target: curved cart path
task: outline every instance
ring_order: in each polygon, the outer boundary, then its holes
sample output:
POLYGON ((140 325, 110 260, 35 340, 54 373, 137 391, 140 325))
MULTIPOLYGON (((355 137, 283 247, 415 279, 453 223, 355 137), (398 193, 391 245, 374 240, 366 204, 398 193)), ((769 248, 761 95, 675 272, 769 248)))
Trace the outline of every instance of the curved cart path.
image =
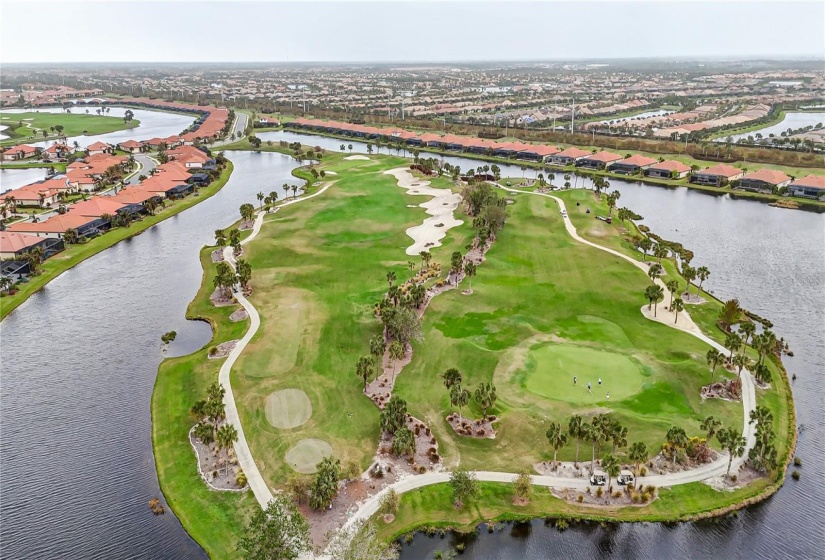
MULTIPOLYGON (((235 427, 238 433, 238 439, 233 446, 240 466, 247 477, 248 483, 256 499, 262 508, 266 508, 273 497, 272 491, 267 485, 255 462, 245 436, 236 405, 230 379, 231 368, 247 345, 257 332, 260 326, 260 318, 257 309, 239 292, 234 296, 246 311, 250 319, 250 327, 228 356, 219 371, 218 382, 225 390, 224 400, 226 417, 226 421, 235 427)), ((266 212, 262 211, 257 213, 251 234, 241 241, 241 245, 245 245, 255 239, 261 229, 266 212)), ((276 213, 282 207, 298 203, 323 194, 333 183, 329 182, 315 193, 306 196, 285 201, 275 208, 276 213)), ((234 269, 236 263, 231 247, 224 247, 224 258, 234 269)))
MULTIPOLYGON (((430 472, 398 481, 364 502, 346 523, 344 528, 350 528, 357 522, 367 520, 378 511, 382 497, 391 488, 399 494, 430 485, 449 481, 450 472, 430 472)), ((643 482, 662 487, 698 482, 725 474, 728 466, 728 454, 720 453, 718 459, 698 468, 676 473, 646 476, 643 482)), ((733 460, 730 471, 737 471, 755 442, 754 426, 750 422, 750 413, 755 407, 755 387, 751 373, 744 369, 742 376, 743 432, 747 443, 743 456, 733 460)), ((657 317, 643 305, 642 312, 645 317, 689 333, 724 353, 728 350, 702 333, 686 311, 678 314, 678 322, 671 311, 660 310, 657 317)), ((496 184, 500 188, 507 191, 548 197, 556 201, 562 213, 567 232, 577 241, 626 260, 647 274, 647 266, 622 253, 586 240, 579 236, 566 211, 564 201, 555 196, 509 188, 496 184)), ((588 478, 575 478, 540 475, 532 475, 533 485, 559 489, 569 488, 581 490, 589 486, 588 478)), ((511 483, 518 473, 474 471, 478 481, 511 483)), ((662 280, 656 278, 656 283, 662 287, 665 294, 670 294, 662 280)))

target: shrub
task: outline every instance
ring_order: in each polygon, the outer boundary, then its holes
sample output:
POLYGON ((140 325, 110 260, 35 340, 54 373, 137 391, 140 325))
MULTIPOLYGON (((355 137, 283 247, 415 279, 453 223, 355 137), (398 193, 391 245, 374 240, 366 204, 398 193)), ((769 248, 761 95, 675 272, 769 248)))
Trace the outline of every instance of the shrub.
POLYGON ((394 489, 390 488, 382 497, 380 503, 380 511, 383 513, 389 513, 393 514, 397 513, 399 505, 399 497, 397 493, 394 489))
POLYGON ((596 491, 596 496, 597 498, 601 498, 604 492, 602 488, 603 487, 598 487, 596 491))
POLYGON ((583 503, 584 497, 585 496, 580 494, 577 499, 577 500, 579 503, 583 503))
POLYGON ((244 472, 243 471, 239 471, 236 476, 236 477, 235 481, 237 486, 242 487, 246 486, 247 482, 247 478, 244 472))
POLYGON ((209 352, 208 350, 210 356, 213 356, 217 354, 217 347, 213 346, 211 348, 210 346, 209 352))
POLYGON ((791 476, 793 479, 798 481, 800 478, 800 472, 796 470, 794 470, 791 476))
POLYGON ((793 461, 793 465, 796 467, 800 467, 802 466, 802 462, 800 458, 799 457, 795 457, 793 461))
POLYGON ((568 522, 564 519, 557 519, 555 523, 555 526, 557 530, 562 531, 566 530, 569 526, 568 522))
POLYGON ((631 498, 634 503, 639 503, 641 499, 641 497, 639 493, 634 491, 632 494, 631 498))
POLYGON ((644 504, 645 503, 651 500, 651 495, 647 492, 642 492, 641 496, 641 500, 644 504))

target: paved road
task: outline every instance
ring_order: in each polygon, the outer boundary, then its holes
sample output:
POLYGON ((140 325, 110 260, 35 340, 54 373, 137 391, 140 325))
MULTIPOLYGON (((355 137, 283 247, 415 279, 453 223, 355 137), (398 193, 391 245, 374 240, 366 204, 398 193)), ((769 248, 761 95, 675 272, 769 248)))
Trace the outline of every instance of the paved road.
POLYGON ((134 159, 138 162, 139 166, 138 170, 126 181, 128 185, 136 185, 139 181, 139 177, 142 175, 149 177, 152 170, 156 168, 159 162, 146 154, 134 154, 134 159))
POLYGON ((236 142, 243 136, 247 126, 249 118, 247 114, 239 112, 235 112, 235 120, 232 129, 226 139, 216 142, 209 147, 213 148, 218 147, 236 142), (237 136, 236 140, 231 138, 233 134, 237 136))

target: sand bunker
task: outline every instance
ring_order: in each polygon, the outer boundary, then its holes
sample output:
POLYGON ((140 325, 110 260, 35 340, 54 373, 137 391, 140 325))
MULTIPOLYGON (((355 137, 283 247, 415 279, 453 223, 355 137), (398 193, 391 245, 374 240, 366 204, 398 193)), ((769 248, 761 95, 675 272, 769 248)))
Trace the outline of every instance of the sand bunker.
POLYGON ((338 175, 337 172, 331 171, 325 171, 325 175, 330 175, 334 176, 338 175))
POLYGON ((433 197, 432 199, 417 206, 425 209, 430 216, 420 225, 408 228, 406 232, 415 242, 406 251, 407 255, 418 255, 422 251, 435 247, 441 246, 440 240, 445 237, 448 230, 464 223, 454 217, 454 211, 461 202, 461 196, 447 189, 438 189, 430 187, 430 182, 416 179, 407 168, 399 168, 383 172, 396 177, 399 187, 407 189, 408 194, 420 195, 433 197))
POLYGON ((315 473, 317 469, 317 464, 321 462, 324 457, 331 456, 333 453, 331 446, 325 441, 317 439, 305 439, 300 441, 287 452, 285 458, 290 467, 297 472, 307 474, 315 473))
POLYGON ((271 393, 265 400, 265 414, 268 421, 274 427, 282 429, 290 429, 304 424, 312 415, 312 408, 310 400, 304 391, 297 389, 286 389, 271 393))
POLYGON ((365 160, 369 161, 370 159, 369 157, 362 155, 352 155, 344 158, 346 160, 365 160))

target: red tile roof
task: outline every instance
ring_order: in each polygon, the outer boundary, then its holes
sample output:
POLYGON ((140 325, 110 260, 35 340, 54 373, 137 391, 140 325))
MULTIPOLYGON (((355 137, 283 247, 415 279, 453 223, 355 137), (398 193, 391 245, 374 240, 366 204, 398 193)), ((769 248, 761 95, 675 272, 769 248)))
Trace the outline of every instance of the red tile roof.
POLYGON ((85 201, 79 202, 69 207, 68 211, 70 215, 74 215, 92 217, 100 217, 106 214, 113 216, 125 205, 113 199, 113 197, 100 196, 96 196, 85 201))
POLYGON ((650 169, 663 170, 672 172, 676 172, 680 174, 685 172, 690 171, 691 168, 685 164, 679 161, 673 160, 667 160, 662 162, 656 163, 650 166, 650 169))
POLYGON ((727 178, 735 176, 741 174, 742 170, 732 166, 724 164, 718 164, 705 169, 699 173, 706 175, 714 175, 723 177, 727 178))
POLYGON ((14 232, 6 231, 0 231, 0 253, 16 253, 41 242, 42 239, 32 235, 22 235, 14 232))
POLYGON ((805 187, 819 189, 825 189, 825 176, 817 175, 809 175, 807 176, 796 180, 791 184, 794 186, 805 187))
POLYGON ((67 229, 77 228, 87 224, 98 218, 76 215, 71 215, 68 213, 62 215, 58 214, 40 223, 25 222, 12 224, 8 226, 7 230, 12 232, 31 233, 64 233, 67 229))
POLYGON ((575 147, 570 147, 556 154, 558 156, 568 157, 575 158, 580 158, 591 155, 591 153, 585 150, 580 149, 575 147))
POLYGON ((637 154, 618 162, 623 164, 634 165, 641 167, 645 167, 657 163, 656 159, 641 155, 637 154))
POLYGON ((776 185, 789 181, 790 181, 790 177, 781 171, 766 169, 762 169, 745 174, 742 179, 748 179, 761 181, 769 184, 776 185))

